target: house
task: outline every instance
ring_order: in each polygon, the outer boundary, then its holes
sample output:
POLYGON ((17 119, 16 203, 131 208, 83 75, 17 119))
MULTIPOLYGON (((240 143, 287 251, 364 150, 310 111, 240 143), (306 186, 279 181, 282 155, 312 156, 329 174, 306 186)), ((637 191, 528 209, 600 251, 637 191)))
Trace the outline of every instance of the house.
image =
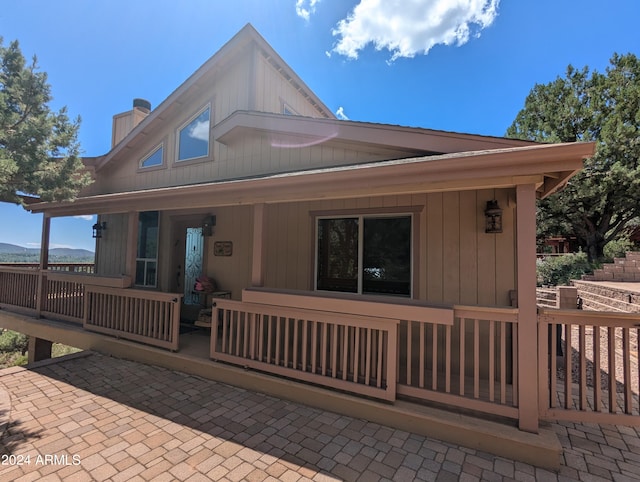
MULTIPOLYGON (((44 214, 41 270, 0 269, 2 307, 28 316, 1 314, 0 324, 33 334, 32 353, 46 356, 51 339, 133 356, 151 352, 148 344, 165 349, 185 371, 197 363, 184 355, 186 336, 179 334, 180 319, 197 319, 204 304, 212 307, 212 330, 205 333, 207 376, 221 377, 228 364, 287 379, 289 394, 292 381, 329 389, 313 396, 329 400, 328 392, 356 394, 367 406, 379 399, 388 407, 399 399, 443 405, 514 420, 523 432, 540 433, 541 370, 545 371, 546 325, 541 329, 536 306, 535 202, 562 187, 594 151, 594 143, 544 144, 518 140, 338 119, 255 30, 248 24, 163 102, 154 108, 137 98, 131 111, 113 117, 112 149, 106 155, 84 161, 95 180, 74 202, 31 204, 30 211, 44 214), (95 274, 55 273, 47 268, 46 252, 50 221, 53 217, 97 214, 95 274), (216 285, 204 293, 193 289, 202 274, 216 285), (126 349, 105 341, 110 336, 127 342, 126 349)), ((251 387, 240 370, 231 380, 251 387)), ((149 360, 162 356, 156 348, 149 360)))

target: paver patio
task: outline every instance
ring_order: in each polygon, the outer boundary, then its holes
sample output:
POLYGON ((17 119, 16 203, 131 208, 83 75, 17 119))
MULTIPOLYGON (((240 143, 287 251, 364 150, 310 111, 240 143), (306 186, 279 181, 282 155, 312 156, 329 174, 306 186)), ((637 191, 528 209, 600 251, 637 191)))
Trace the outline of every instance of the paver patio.
POLYGON ((87 356, 77 356, 29 368, 16 368, 0 370, 0 411, 1 451, 0 480, 84 480, 141 481, 156 480, 295 481, 364 480, 517 480, 524 481, 547 480, 640 480, 640 438, 638 429, 616 426, 577 424, 552 424, 564 447, 563 465, 559 473, 372 423, 323 411, 181 373, 92 353, 87 356))

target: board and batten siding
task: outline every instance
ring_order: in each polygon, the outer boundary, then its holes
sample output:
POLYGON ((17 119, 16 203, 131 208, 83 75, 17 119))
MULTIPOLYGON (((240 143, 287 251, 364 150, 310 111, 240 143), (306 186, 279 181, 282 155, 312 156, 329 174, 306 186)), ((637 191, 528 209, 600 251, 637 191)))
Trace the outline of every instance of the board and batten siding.
POLYGON ((288 79, 284 78, 263 55, 257 54, 255 85, 255 106, 252 110, 263 112, 280 113, 284 113, 283 107, 284 103, 298 115, 309 117, 323 117, 318 111, 297 89, 288 79))
POLYGON ((205 238, 206 262, 204 270, 205 274, 213 278, 216 282, 219 290, 231 291, 233 299, 240 299, 241 290, 251 285, 251 267, 253 212, 252 206, 233 206, 224 208, 212 209, 211 213, 216 214, 216 224, 213 235, 205 238), (215 256, 214 251, 214 242, 232 242, 232 256, 215 256))
POLYGON ((413 224, 420 230, 418 236, 419 246, 413 250, 418 259, 417 287, 414 285, 414 298, 437 303, 447 303, 510 306, 510 290, 515 289, 516 278, 515 257, 516 242, 514 231, 514 190, 488 190, 407 195, 269 205, 267 209, 265 286, 270 288, 312 290, 313 285, 315 253, 313 212, 353 212, 361 209, 369 214, 377 209, 413 208, 418 210, 419 221, 413 224), (486 234, 484 211, 487 201, 496 198, 503 209, 504 232, 500 234, 486 234))
MULTIPOLYGON (((516 251, 514 203, 515 195, 511 189, 501 190, 486 190, 371 197, 365 198, 275 204, 266 206, 265 251, 265 286, 270 288, 313 290, 315 262, 314 221, 312 214, 316 212, 341 214, 362 211, 372 215, 377 210, 406 212, 410 209, 415 213, 418 245, 414 250, 416 275, 413 298, 434 302, 492 306, 510 306, 510 290, 516 289, 516 251), (499 234, 484 234, 486 201, 496 198, 503 210, 504 233, 499 234)), ((216 279, 220 289, 233 291, 234 298, 239 298, 242 289, 250 286, 251 280, 253 213, 252 206, 233 206, 209 210, 218 217, 214 233, 204 241, 207 252, 205 272, 216 279), (232 241, 233 256, 213 256, 215 241, 232 241)), ((109 226, 97 246, 97 272, 104 275, 119 275, 125 272, 127 213, 100 216, 109 226)), ((159 266, 159 273, 168 273, 159 266)), ((164 287, 163 279, 158 284, 164 287)))
POLYGON ((96 274, 103 276, 119 276, 126 273, 127 246, 128 214, 124 213, 122 214, 106 214, 99 217, 100 222, 106 222, 107 229, 103 231, 102 237, 96 240, 96 274))

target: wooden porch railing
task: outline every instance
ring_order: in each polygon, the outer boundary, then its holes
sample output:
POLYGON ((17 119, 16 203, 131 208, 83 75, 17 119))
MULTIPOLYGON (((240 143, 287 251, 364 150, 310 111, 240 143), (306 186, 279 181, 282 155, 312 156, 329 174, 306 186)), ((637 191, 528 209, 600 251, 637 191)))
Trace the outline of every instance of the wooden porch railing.
POLYGON ((311 293, 256 289, 243 291, 243 302, 216 300, 218 313, 214 312, 211 348, 212 358, 378 398, 393 400, 397 394, 518 419, 517 362, 517 309, 456 306, 449 308, 422 305, 408 300, 389 300, 373 302, 366 297, 356 300, 340 296, 331 297, 311 293), (401 314, 417 321, 403 321, 390 319, 391 313, 401 314))
MULTIPOLYGON (((95 267, 94 263, 78 262, 77 263, 73 262, 60 263, 56 262, 52 262, 47 264, 47 269, 51 271, 60 271, 91 274, 95 272, 95 267)), ((0 263, 0 269, 7 267, 10 268, 16 268, 39 269, 39 263, 0 263)))
POLYGON ((27 267, 19 267, 12 265, 5 264, 0 266, 0 304, 21 308, 28 312, 39 312, 44 315, 56 316, 69 321, 81 322, 83 311, 84 286, 87 282, 104 283, 106 278, 91 276, 90 278, 83 274, 61 270, 40 270, 31 265, 27 267))
POLYGON ((38 271, 6 266, 0 266, 0 305, 12 306, 31 311, 35 311, 37 307, 37 296, 39 272, 38 271))
POLYGON ((43 275, 45 282, 42 305, 42 314, 45 316, 61 318, 68 321, 81 322, 83 316, 85 283, 88 277, 82 276, 71 276, 65 272, 48 272, 43 275))
POLYGON ((179 345, 180 307, 181 294, 154 292, 144 290, 122 289, 105 286, 93 286, 87 285, 85 289, 85 298, 83 325, 85 329, 164 348, 176 351, 179 345))
POLYGON ((416 321, 402 321, 400 328, 399 367, 398 394, 458 407, 517 419, 519 415, 518 409, 517 370, 517 309, 453 306, 455 322, 451 325, 416 321))
POLYGON ((87 273, 44 270, 0 266, 0 305, 36 316, 42 316, 53 319, 82 323, 85 329, 107 334, 173 350, 178 350, 181 294, 165 293, 128 289, 131 281, 128 277, 102 277, 87 273))
POLYGON ((257 369, 362 395, 394 401, 396 393, 396 375, 395 368, 398 320, 394 320, 289 307, 217 299, 213 316, 211 347, 211 358, 257 369))
POLYGON ((638 389, 640 378, 638 363, 638 337, 640 333, 640 317, 636 314, 574 310, 557 310, 540 308, 538 321, 539 379, 540 409, 542 418, 550 419, 640 426, 640 406, 638 402, 638 389))

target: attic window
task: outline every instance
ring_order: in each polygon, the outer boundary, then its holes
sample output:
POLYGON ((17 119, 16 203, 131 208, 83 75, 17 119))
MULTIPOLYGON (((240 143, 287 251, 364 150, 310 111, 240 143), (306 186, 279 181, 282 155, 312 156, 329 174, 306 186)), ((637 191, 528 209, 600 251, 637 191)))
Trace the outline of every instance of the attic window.
POLYGON ((208 106, 200 112, 178 131, 178 161, 183 161, 207 156, 209 152, 210 120, 210 107, 208 106))
POLYGON ((141 168, 145 168, 159 166, 163 164, 163 145, 159 145, 154 151, 141 161, 140 166, 141 168))
POLYGON ((290 106, 285 103, 283 105, 283 114, 288 115, 298 115, 290 106))

